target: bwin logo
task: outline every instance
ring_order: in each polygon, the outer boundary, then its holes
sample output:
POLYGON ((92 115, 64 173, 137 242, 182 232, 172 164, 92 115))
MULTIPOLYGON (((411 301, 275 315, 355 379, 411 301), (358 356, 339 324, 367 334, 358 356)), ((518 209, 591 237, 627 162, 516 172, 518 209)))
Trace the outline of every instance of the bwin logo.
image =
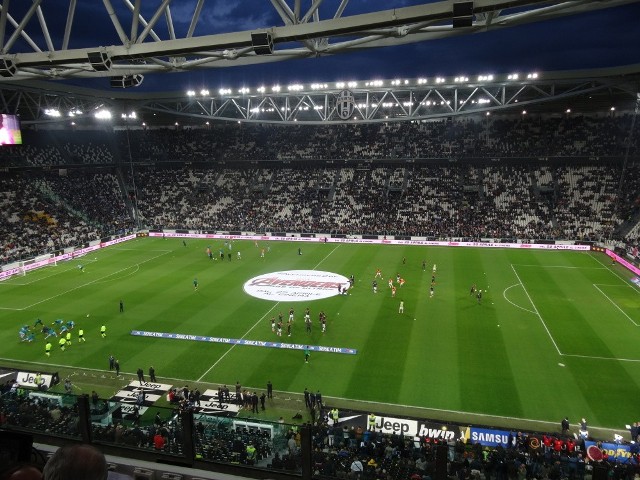
POLYGON ((336 100, 336 111, 340 119, 345 120, 349 119, 353 113, 355 108, 355 99, 352 92, 348 90, 342 90, 336 100))

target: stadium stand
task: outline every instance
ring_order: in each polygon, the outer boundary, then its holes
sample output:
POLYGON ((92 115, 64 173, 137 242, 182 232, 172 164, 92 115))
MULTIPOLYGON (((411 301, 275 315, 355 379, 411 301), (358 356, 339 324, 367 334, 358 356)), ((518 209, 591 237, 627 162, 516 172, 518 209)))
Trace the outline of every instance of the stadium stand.
MULTIPOLYGON (((465 480, 485 478, 582 479, 591 477, 595 468, 605 467, 613 478, 632 478, 640 473, 637 448, 632 448, 628 463, 621 463, 607 456, 607 448, 602 446, 605 458, 596 462, 586 454, 585 437, 555 433, 509 432, 506 446, 489 447, 453 436, 441 439, 386 434, 356 426, 336 424, 330 420, 330 407, 323 406, 316 424, 298 425, 265 422, 257 419, 244 420, 215 416, 194 415, 197 410, 195 403, 186 411, 159 409, 165 421, 141 424, 135 420, 104 422, 117 403, 89 405, 89 397, 64 394, 42 393, 14 387, 14 379, 3 383, 0 398, 0 431, 36 434, 40 440, 56 438, 71 441, 91 442, 106 453, 118 452, 122 465, 112 464, 112 470, 126 470, 129 465, 121 458, 135 451, 163 456, 168 464, 194 464, 210 479, 206 472, 223 464, 268 472, 271 478, 281 478, 278 474, 301 476, 307 467, 314 478, 365 478, 387 480, 416 480, 442 478, 465 480), (82 425, 91 423, 91 430, 82 432, 82 425), (195 458, 187 458, 191 447, 195 458)), ((162 469, 146 462, 147 477, 133 475, 124 478, 161 478, 154 474, 162 469)), ((256 471, 235 469, 243 476, 253 477, 256 471)), ((189 477, 190 471, 183 467, 179 472, 189 477)))
POLYGON ((25 146, 0 152, 14 169, 2 179, 0 202, 7 213, 2 220, 4 264, 140 227, 264 232, 268 231, 321 232, 340 234, 374 234, 437 237, 599 240, 606 239, 638 243, 638 134, 629 137, 630 115, 621 114, 613 116, 513 116, 398 124, 284 127, 259 125, 240 126, 218 125, 200 129, 143 129, 113 131, 25 131, 25 146), (622 168, 628 142, 631 162, 622 168), (58 167, 47 172, 29 167, 58 167))
MULTIPOLYGON (((231 231, 391 235, 437 238, 615 241, 637 258, 640 232, 640 136, 629 136, 631 117, 623 114, 612 116, 498 116, 416 123, 324 126, 217 125, 199 129, 137 129, 113 131, 26 131, 22 149, 3 149, 0 153, 8 172, 0 179, 0 232, 2 239, 1 262, 5 264, 141 228, 231 231), (629 163, 623 162, 628 147, 629 163)), ((110 451, 134 451, 183 461, 235 465, 301 476, 307 465, 317 477, 391 480, 444 478, 438 468, 438 451, 446 450, 446 476, 462 480, 519 478, 583 479, 589 472, 583 441, 554 434, 513 434, 508 447, 484 448, 454 440, 447 443, 412 439, 332 425, 325 410, 314 427, 263 422, 268 429, 234 425, 228 418, 195 419, 191 410, 166 412, 166 424, 141 424, 128 420, 107 420, 112 408, 105 402, 82 411, 79 397, 44 398, 17 392, 7 382, 0 398, 0 428, 64 439, 90 441, 110 451), (82 430, 83 415, 89 415, 90 431, 82 430), (309 432, 309 443, 304 444, 302 432, 309 432)), ((605 463, 613 478, 631 478, 639 473, 637 448, 629 464, 605 463)))

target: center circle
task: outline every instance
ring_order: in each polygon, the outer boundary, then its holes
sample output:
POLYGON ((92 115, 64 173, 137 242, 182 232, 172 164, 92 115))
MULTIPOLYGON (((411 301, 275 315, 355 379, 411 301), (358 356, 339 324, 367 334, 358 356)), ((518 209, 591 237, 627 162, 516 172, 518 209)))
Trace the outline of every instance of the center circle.
POLYGON ((288 270, 268 273, 249 279, 243 286, 245 293, 257 298, 274 301, 285 301, 289 302, 317 300, 331 297, 339 294, 350 287, 349 279, 336 273, 316 270, 288 270))

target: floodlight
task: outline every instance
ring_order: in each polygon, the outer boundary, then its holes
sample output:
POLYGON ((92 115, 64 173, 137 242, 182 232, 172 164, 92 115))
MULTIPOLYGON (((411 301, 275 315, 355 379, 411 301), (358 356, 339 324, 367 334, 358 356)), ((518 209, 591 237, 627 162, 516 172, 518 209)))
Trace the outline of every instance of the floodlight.
POLYGON ((5 77, 12 77, 16 74, 17 70, 16 66, 12 60, 4 59, 0 59, 0 76, 5 77))
POLYGON ((454 28, 472 27, 473 10, 473 6, 474 6, 472 1, 468 1, 464 2, 453 2, 453 19, 452 23, 454 28))
POLYGON ((95 112, 94 116, 96 119, 103 120, 107 120, 111 119, 111 113, 107 110, 100 110, 96 112, 95 112))
POLYGON ((88 60, 92 67, 96 71, 108 71, 111 69, 112 63, 111 59, 107 53, 108 52, 95 51, 93 52, 87 52, 88 60))
POLYGON ((273 39, 271 34, 266 32, 256 32, 251 34, 251 40, 254 51, 256 55, 265 55, 272 54, 273 50, 273 39))
POLYGON ((144 76, 139 74, 133 75, 127 75, 116 77, 111 77, 110 82, 110 86, 113 88, 127 88, 136 87, 140 85, 144 80, 144 76))

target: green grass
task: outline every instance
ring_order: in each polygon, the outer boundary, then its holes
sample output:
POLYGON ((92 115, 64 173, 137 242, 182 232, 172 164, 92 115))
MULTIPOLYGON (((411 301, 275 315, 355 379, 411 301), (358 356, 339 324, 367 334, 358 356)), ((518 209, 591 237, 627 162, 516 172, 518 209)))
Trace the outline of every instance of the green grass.
POLYGON ((113 380, 107 371, 109 354, 115 354, 127 375, 153 364, 160 380, 177 385, 187 383, 236 384, 263 390, 270 379, 281 396, 319 388, 328 402, 347 402, 380 412, 407 413, 433 418, 466 420, 492 425, 524 419, 556 423, 567 414, 572 420, 585 416, 594 427, 620 428, 636 419, 635 400, 640 393, 640 291, 629 282, 630 275, 601 254, 591 253, 496 249, 269 242, 270 250, 263 260, 252 241, 235 241, 232 261, 210 261, 204 253, 208 244, 217 252, 223 241, 187 240, 187 248, 177 239, 138 239, 0 283, 1 358, 5 365, 29 363, 34 369, 75 371, 92 388, 115 391, 124 381, 113 380), (351 294, 305 303, 277 303, 249 297, 242 288, 245 281, 261 273, 314 268, 357 278, 351 294), (131 336, 132 329, 268 341, 276 341, 268 320, 281 311, 286 315, 291 305, 297 310, 293 336, 283 341, 358 349, 357 355, 312 352, 310 364, 305 364, 302 351, 131 336), (86 343, 60 352, 56 345, 50 359, 45 356, 42 334, 31 344, 18 341, 18 329, 39 317, 50 324, 55 318, 72 319, 85 330, 86 343), (392 299, 386 281, 399 273, 407 282, 392 299), (311 336, 305 333, 301 312, 309 305, 315 325, 311 336), (428 298, 432 264, 437 263, 437 282, 434 298, 428 298), (327 334, 321 334, 316 315, 323 309, 328 315, 327 334), (376 267, 384 272, 377 295, 370 289, 376 267), (486 292, 481 305, 468 292, 473 283, 486 292), (108 338, 100 339, 99 327, 107 325, 108 338), (397 314, 400 299, 405 301, 405 314, 397 314), (126 303, 124 315, 117 310, 120 298, 126 303), (193 277, 198 277, 199 289, 194 292, 193 277), (235 251, 242 251, 242 261, 235 260, 235 251), (422 260, 427 259, 427 272, 422 272, 422 260), (86 266, 83 274, 77 267, 79 261, 86 266), (296 255, 301 244, 304 255, 296 255))

